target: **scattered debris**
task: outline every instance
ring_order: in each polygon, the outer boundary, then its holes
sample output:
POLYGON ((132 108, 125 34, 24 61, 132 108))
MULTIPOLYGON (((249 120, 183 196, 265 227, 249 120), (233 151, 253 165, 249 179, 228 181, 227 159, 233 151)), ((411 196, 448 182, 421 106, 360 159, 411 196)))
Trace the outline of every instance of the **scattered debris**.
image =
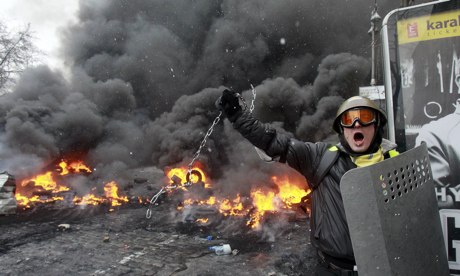
POLYGON ((145 209, 129 205, 122 208, 115 214, 102 209, 98 211, 78 208, 60 210, 44 208, 30 209, 12 216, 0 216, 0 254, 0 267, 4 268, 4 275, 28 275, 32 273, 38 275, 111 275, 215 275, 215 271, 219 271, 223 275, 267 275, 271 272, 275 272, 279 275, 300 276, 309 275, 313 270, 315 251, 308 254, 303 253, 308 243, 308 222, 301 227, 295 227, 294 223, 283 224, 276 237, 276 242, 269 242, 262 232, 250 230, 237 224, 229 224, 224 220, 218 226, 209 227, 194 223, 186 224, 171 217, 169 212, 176 204, 168 201, 158 207, 154 216, 149 220, 144 219, 145 209), (220 246, 224 244, 231 245, 232 252, 227 255, 216 255, 215 251, 209 251, 208 246, 220 246), (61 224, 70 224, 70 229, 65 232, 56 231, 61 224), (287 233, 291 233, 291 240, 284 238, 287 233), (150 230, 145 230, 151 222, 152 226, 150 230), (197 236, 207 240, 196 240, 197 236), (285 257, 285 253, 290 253, 289 257, 285 257), (212 240, 206 239, 212 236, 212 240))
POLYGON ((145 252, 135 252, 135 253, 125 257, 118 263, 123 264, 124 264, 128 263, 131 259, 138 258, 140 256, 141 256, 145 254, 145 252))
POLYGON ((195 239, 195 240, 204 241, 209 241, 213 240, 213 236, 209 236, 205 237, 196 236, 195 239))
POLYGON ((0 173, 0 215, 7 215, 16 214, 17 204, 15 197, 16 182, 14 177, 6 172, 0 173))
POLYGON ((223 244, 223 245, 217 246, 213 246, 209 247, 210 250, 215 252, 218 255, 227 255, 233 252, 232 251, 230 244, 223 244))
POLYGON ((70 229, 70 224, 59 224, 58 226, 58 230, 62 231, 66 231, 70 229))

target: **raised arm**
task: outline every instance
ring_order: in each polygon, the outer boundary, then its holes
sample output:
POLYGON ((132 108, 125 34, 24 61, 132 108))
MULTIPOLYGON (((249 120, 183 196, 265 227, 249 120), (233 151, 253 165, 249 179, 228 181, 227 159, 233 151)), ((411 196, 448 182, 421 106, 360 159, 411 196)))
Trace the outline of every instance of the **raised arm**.
POLYGON ((292 138, 286 134, 277 132, 273 127, 268 124, 264 124, 255 118, 246 110, 244 110, 239 101, 239 95, 229 89, 225 89, 216 104, 222 110, 225 115, 233 124, 234 128, 238 131, 250 142, 256 147, 264 151, 267 155, 280 162, 285 162, 308 178, 316 164, 318 153, 322 151, 318 149, 318 144, 309 143, 305 143, 292 138))

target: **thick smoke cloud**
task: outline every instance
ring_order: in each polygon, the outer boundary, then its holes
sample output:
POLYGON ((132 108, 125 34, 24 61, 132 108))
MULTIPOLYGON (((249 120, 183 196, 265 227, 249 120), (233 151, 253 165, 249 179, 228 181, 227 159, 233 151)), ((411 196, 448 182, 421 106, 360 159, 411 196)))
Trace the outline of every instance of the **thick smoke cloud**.
MULTIPOLYGON (((312 141, 327 139, 334 140, 331 124, 336 109, 343 99, 358 93, 358 87, 369 83, 370 63, 370 38, 367 33, 373 1, 363 0, 346 1, 264 0, 179 0, 175 1, 139 0, 81 0, 77 23, 62 30, 62 54, 71 71, 68 78, 43 66, 28 69, 11 93, 0 97, 0 170, 6 170, 19 178, 33 175, 59 159, 75 156, 81 157, 96 170, 88 179, 90 186, 110 179, 127 186, 136 177, 152 174, 154 185, 162 186, 161 171, 168 166, 188 165, 218 113, 215 103, 224 85, 242 93, 249 105, 252 97, 251 85, 255 86, 257 94, 254 113, 261 121, 273 123, 276 127, 300 139, 312 141)), ((285 171, 285 167, 261 162, 252 147, 223 118, 215 127, 200 155, 199 160, 224 193, 247 193, 251 186, 267 182, 274 171, 285 171)), ((379 1, 379 12, 382 16, 397 6, 391 1, 379 1)), ((136 187, 146 196, 150 193, 136 187)))

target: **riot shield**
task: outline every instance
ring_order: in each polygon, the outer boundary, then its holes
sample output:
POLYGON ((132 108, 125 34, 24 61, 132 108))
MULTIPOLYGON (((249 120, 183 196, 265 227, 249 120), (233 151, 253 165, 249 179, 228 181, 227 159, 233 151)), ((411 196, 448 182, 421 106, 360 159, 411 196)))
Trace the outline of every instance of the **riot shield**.
POLYGON ((412 275, 416 276, 449 275, 448 262, 444 244, 432 175, 426 145, 423 145, 374 165, 366 167, 354 169, 346 173, 341 180, 341 190, 359 275, 383 276, 394 275, 412 275))

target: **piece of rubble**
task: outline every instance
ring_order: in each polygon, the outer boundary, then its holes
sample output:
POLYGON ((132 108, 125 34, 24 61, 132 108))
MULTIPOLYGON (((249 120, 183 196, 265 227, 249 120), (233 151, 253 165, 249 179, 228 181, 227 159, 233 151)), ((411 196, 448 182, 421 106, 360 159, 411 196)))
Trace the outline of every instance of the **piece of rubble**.
POLYGON ((218 245, 209 247, 209 250, 213 251, 218 255, 224 255, 231 254, 232 252, 231 246, 228 244, 224 244, 222 245, 218 245))
POLYGON ((2 172, 0 175, 0 215, 8 215, 15 214, 17 209, 17 202, 15 198, 16 181, 14 177, 6 172, 2 172))
POLYGON ((70 228, 70 224, 59 224, 58 226, 58 230, 63 231, 69 230, 70 228))

